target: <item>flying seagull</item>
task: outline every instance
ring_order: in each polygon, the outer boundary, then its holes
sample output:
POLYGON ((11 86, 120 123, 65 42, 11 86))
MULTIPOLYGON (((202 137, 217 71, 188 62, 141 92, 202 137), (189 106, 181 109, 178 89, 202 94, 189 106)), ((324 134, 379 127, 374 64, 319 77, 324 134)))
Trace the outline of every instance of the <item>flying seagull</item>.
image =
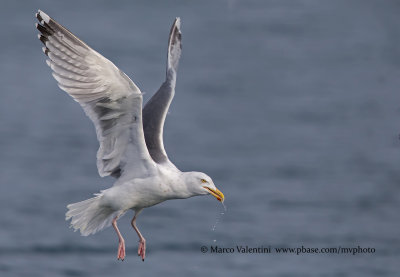
POLYGON ((94 123, 100 147, 97 153, 97 168, 100 176, 113 176, 116 180, 112 187, 94 195, 94 197, 80 202, 67 205, 66 221, 71 219, 71 227, 85 236, 95 233, 110 225, 114 228, 119 240, 117 259, 125 260, 125 242, 117 226, 117 220, 129 210, 134 210, 134 215, 131 224, 139 238, 138 254, 144 262, 146 249, 146 241, 136 225, 136 219, 143 209, 170 199, 182 199, 194 196, 211 194, 219 201, 224 202, 224 194, 218 190, 209 176, 200 172, 181 172, 169 159, 163 145, 163 128, 168 109, 175 93, 176 75, 181 52, 180 18, 176 18, 171 28, 168 45, 166 79, 142 110, 142 94, 140 90, 130 78, 110 61, 97 52, 41 10, 35 15, 40 24, 35 24, 40 33, 38 37, 44 45, 43 52, 48 56, 47 63, 60 88, 66 92, 81 105, 87 115, 94 123))

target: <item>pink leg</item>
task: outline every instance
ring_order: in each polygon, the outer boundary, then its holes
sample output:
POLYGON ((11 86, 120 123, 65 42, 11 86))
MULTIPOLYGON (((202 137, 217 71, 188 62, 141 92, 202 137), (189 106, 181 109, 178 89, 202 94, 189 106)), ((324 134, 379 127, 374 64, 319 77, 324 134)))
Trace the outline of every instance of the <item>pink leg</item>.
POLYGON ((141 256, 143 262, 145 258, 146 246, 146 241, 145 239, 140 232, 136 225, 136 218, 140 212, 141 211, 139 211, 135 213, 135 215, 132 220, 131 223, 132 226, 137 233, 139 237, 139 243, 138 252, 138 256, 141 256))
POLYGON ((116 232, 118 236, 119 242, 118 250, 118 254, 117 259, 123 261, 125 257, 125 243, 123 238, 117 226, 117 222, 118 216, 114 218, 112 222, 112 225, 116 232))

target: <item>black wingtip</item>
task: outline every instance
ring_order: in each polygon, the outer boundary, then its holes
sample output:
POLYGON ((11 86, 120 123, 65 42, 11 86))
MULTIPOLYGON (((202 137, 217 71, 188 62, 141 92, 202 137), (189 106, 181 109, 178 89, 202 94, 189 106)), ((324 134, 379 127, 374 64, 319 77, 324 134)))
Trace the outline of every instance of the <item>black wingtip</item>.
POLYGON ((46 14, 40 10, 35 14, 37 15, 35 15, 40 24, 36 24, 36 28, 46 37, 50 36, 55 33, 54 32, 53 28, 50 26, 52 23, 51 18, 46 14))
POLYGON ((40 14, 40 10, 38 10, 38 11, 35 15, 39 22, 42 22, 43 20, 43 19, 40 14))
MULTIPOLYGON (((44 13, 40 10, 39 9, 35 16, 39 22, 35 24, 36 27, 40 34, 38 34, 38 38, 46 47, 46 42, 48 41, 48 37, 54 34, 54 30, 49 26, 47 22, 50 22, 50 17, 44 13)), ((49 51, 50 52, 49 48, 45 47, 42 48, 42 49, 45 55, 48 56, 49 51)))
POLYGON ((48 54, 50 51, 47 47, 43 47, 42 50, 47 57, 48 55, 48 54))
POLYGON ((48 40, 45 36, 38 34, 38 37, 41 42, 45 45, 46 45, 46 41, 48 41, 48 40))
POLYGON ((50 29, 47 28, 37 23, 36 22, 36 27, 42 34, 43 35, 47 37, 51 35, 52 33, 51 34, 50 29))
POLYGON ((181 27, 181 21, 179 17, 176 17, 176 18, 171 28, 170 32, 169 41, 168 45, 173 45, 177 43, 179 44, 179 48, 182 49, 182 44, 181 39, 182 41, 182 35, 180 25, 181 27))

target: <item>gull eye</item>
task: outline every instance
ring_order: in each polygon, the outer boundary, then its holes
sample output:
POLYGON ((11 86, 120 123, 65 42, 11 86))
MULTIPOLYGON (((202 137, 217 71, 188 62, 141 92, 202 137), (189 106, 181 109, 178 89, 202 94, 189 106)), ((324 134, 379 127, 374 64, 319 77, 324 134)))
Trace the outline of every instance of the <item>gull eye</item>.
POLYGON ((201 179, 202 184, 203 183, 207 183, 208 182, 204 179, 201 179))

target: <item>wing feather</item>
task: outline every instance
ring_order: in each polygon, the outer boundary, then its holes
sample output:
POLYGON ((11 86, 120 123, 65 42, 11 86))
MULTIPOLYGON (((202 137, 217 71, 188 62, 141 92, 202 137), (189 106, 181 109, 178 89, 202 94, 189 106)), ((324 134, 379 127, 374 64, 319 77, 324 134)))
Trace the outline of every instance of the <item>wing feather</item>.
POLYGON ((61 89, 66 92, 83 107, 84 111, 93 122, 100 145, 97 155, 97 165, 100 176, 112 175, 119 178, 124 172, 125 168, 129 168, 129 174, 133 174, 137 177, 143 177, 151 173, 155 165, 147 149, 145 142, 142 123, 142 94, 136 85, 120 70, 110 61, 91 48, 65 28, 40 10, 36 15, 40 23, 36 25, 40 33, 39 38, 45 46, 43 50, 48 57, 47 63, 52 70, 52 74, 61 89))
POLYGON ((176 18, 171 28, 168 46, 167 60, 166 81, 162 84, 160 88, 146 104, 143 110, 143 124, 146 143, 151 156, 155 162, 161 164, 166 163, 174 167, 174 166, 169 160, 163 144, 163 128, 167 113, 175 93, 176 76, 182 47, 181 42, 180 19, 176 18))

